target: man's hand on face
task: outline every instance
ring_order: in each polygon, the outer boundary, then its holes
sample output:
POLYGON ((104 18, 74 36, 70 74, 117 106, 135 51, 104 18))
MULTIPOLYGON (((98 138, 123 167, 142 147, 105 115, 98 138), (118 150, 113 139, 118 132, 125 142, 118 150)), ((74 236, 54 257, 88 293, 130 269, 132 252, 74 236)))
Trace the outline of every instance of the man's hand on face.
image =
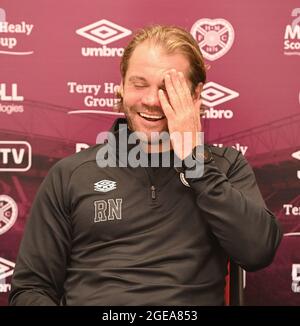
POLYGON ((182 160, 192 153, 194 147, 201 144, 200 133, 202 130, 200 118, 200 108, 201 102, 200 98, 193 98, 183 73, 173 69, 166 73, 164 77, 167 95, 160 89, 158 93, 161 105, 168 122, 168 128, 173 149, 177 156, 182 160))

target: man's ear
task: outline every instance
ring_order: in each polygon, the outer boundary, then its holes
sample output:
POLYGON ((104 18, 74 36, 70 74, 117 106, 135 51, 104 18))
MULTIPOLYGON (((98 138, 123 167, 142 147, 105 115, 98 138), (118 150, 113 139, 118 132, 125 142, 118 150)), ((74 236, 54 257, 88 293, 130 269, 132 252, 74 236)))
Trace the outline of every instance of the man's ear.
POLYGON ((121 81, 120 85, 118 87, 115 92, 115 96, 118 101, 114 106, 114 111, 119 112, 123 112, 123 92, 124 94, 123 85, 123 81, 121 81))
POLYGON ((123 98, 124 90, 123 81, 122 79, 119 87, 119 95, 122 99, 123 98))
POLYGON ((200 98, 201 94, 204 84, 200 82, 196 87, 194 92, 193 97, 194 102, 198 101, 200 98))

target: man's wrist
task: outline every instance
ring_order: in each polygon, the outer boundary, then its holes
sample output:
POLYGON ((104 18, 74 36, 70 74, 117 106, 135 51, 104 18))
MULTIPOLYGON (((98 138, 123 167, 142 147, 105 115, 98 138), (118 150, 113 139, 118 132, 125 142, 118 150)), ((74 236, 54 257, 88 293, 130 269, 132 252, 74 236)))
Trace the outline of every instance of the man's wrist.
POLYGON ((214 158, 209 146, 205 144, 203 145, 199 145, 194 147, 192 153, 192 155, 193 159, 199 162, 201 162, 205 164, 207 164, 213 161, 214 158))
POLYGON ((209 146, 204 144, 205 145, 199 145, 194 147, 191 154, 187 156, 184 160, 181 161, 181 167, 175 167, 176 171, 180 173, 184 173, 186 170, 190 170, 195 169, 196 165, 202 165, 207 164, 213 161, 214 160, 213 155, 211 151, 209 146))

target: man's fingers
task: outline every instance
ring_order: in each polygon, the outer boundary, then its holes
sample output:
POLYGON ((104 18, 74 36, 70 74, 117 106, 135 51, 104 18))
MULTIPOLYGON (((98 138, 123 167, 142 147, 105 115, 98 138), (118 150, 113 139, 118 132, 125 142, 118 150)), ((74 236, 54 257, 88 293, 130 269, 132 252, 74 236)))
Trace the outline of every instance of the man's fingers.
POLYGON ((171 78, 170 73, 166 74, 164 78, 165 82, 166 90, 168 94, 169 100, 172 107, 175 112, 181 109, 181 102, 174 88, 171 78))
POLYGON ((168 101, 168 100, 163 90, 159 89, 158 92, 159 99, 163 110, 165 115, 167 118, 168 119, 173 119, 174 115, 174 111, 172 107, 168 101))
POLYGON ((182 105, 186 105, 185 91, 183 87, 182 88, 182 83, 180 79, 179 73, 175 70, 171 70, 170 74, 173 86, 176 93, 180 102, 182 105))
POLYGON ((178 73, 178 74, 184 96, 186 102, 190 103, 191 97, 191 90, 189 88, 183 73, 181 72, 178 73))
MULTIPOLYGON (((184 111, 189 108, 193 106, 192 103, 193 103, 192 98, 191 92, 189 88, 183 73, 181 72, 177 72, 176 70, 172 69, 169 74, 171 77, 171 81, 174 91, 174 92, 177 96, 177 103, 181 105, 180 112, 184 111)), ((169 102, 173 105, 171 101, 169 102)))

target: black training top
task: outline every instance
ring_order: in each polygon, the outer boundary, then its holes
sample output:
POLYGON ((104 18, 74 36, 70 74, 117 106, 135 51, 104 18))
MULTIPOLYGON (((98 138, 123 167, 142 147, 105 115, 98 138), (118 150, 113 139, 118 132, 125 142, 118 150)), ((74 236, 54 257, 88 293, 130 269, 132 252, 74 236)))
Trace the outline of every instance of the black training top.
POLYGON ((10 305, 222 305, 224 301, 224 289, 228 258, 250 271, 264 267, 271 262, 281 238, 281 232, 273 215, 265 206, 257 186, 253 172, 241 153, 231 148, 210 147, 215 160, 205 165, 204 176, 187 180, 173 168, 111 167, 99 168, 96 162, 97 151, 105 145, 95 146, 60 161, 51 170, 41 186, 34 202, 21 245, 12 282, 10 305))

